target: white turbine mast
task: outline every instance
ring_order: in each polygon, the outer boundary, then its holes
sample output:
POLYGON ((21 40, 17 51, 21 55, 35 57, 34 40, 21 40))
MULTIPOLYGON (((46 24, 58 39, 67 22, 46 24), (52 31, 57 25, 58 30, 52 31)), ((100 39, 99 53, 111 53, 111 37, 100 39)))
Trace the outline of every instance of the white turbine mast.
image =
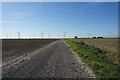
POLYGON ((65 40, 66 36, 66 33, 68 32, 64 32, 63 36, 65 40))
POLYGON ((20 39, 20 32, 18 32, 18 39, 20 39))
POLYGON ((42 38, 43 38, 43 34, 44 34, 42 30, 41 36, 42 34, 42 38))

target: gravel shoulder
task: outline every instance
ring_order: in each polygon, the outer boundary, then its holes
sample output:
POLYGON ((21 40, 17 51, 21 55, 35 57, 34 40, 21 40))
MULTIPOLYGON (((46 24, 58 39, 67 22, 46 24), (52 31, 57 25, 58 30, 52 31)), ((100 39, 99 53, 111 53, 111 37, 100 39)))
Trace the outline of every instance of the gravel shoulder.
POLYGON ((35 54, 31 56, 31 57, 20 62, 14 66, 5 71, 2 76, 4 77, 2 78, 95 78, 95 76, 91 70, 87 67, 86 66, 75 53, 74 54, 72 50, 70 50, 70 49, 67 45, 64 40, 59 40, 49 46, 41 50, 35 54))

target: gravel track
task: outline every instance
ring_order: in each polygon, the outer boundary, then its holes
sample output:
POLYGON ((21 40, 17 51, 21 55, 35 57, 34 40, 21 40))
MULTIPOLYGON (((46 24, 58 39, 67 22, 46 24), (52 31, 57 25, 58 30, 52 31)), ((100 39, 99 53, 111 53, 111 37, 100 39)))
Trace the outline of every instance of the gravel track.
POLYGON ((86 66, 75 53, 71 50, 70 49, 67 45, 64 40, 59 40, 57 41, 53 44, 52 44, 46 48, 43 49, 32 56, 28 59, 22 61, 18 64, 17 64, 9 69, 5 72, 4 72, 2 76, 4 77, 2 78, 95 78, 95 76, 91 70, 87 67, 86 66))
POLYGON ((42 39, 36 40, 32 39, 34 40, 2 40, 2 45, 3 43, 2 48, 2 59, 3 73, 4 71, 5 70, 10 67, 16 65, 14 64, 18 63, 25 58, 33 55, 37 52, 41 50, 41 49, 45 47, 51 43, 56 41, 56 39, 42 39))

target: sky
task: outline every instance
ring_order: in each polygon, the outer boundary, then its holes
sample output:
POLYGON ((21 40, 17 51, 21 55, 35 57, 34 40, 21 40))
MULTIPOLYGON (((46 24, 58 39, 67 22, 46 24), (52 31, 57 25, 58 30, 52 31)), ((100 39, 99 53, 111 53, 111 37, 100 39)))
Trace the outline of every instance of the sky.
POLYGON ((116 2, 3 2, 2 5, 2 34, 3 38, 8 37, 12 37, 17 38, 18 36, 18 32, 20 32, 22 38, 23 37, 27 37, 29 38, 34 37, 38 38, 39 36, 41 39, 42 35, 42 31, 44 33, 43 36, 45 38, 63 38, 65 33, 65 37, 68 38, 72 38, 76 35, 79 37, 89 37, 98 36, 113 37, 117 37, 118 35, 118 3, 116 2))

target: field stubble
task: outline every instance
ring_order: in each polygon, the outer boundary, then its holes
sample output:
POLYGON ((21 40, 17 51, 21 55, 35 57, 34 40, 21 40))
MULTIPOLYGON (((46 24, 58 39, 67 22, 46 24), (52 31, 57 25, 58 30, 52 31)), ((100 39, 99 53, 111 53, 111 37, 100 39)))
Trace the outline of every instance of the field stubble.
POLYGON ((118 39, 77 39, 78 42, 82 41, 86 43, 84 44, 86 44, 97 47, 98 48, 102 49, 106 51, 114 53, 118 53, 118 39))

